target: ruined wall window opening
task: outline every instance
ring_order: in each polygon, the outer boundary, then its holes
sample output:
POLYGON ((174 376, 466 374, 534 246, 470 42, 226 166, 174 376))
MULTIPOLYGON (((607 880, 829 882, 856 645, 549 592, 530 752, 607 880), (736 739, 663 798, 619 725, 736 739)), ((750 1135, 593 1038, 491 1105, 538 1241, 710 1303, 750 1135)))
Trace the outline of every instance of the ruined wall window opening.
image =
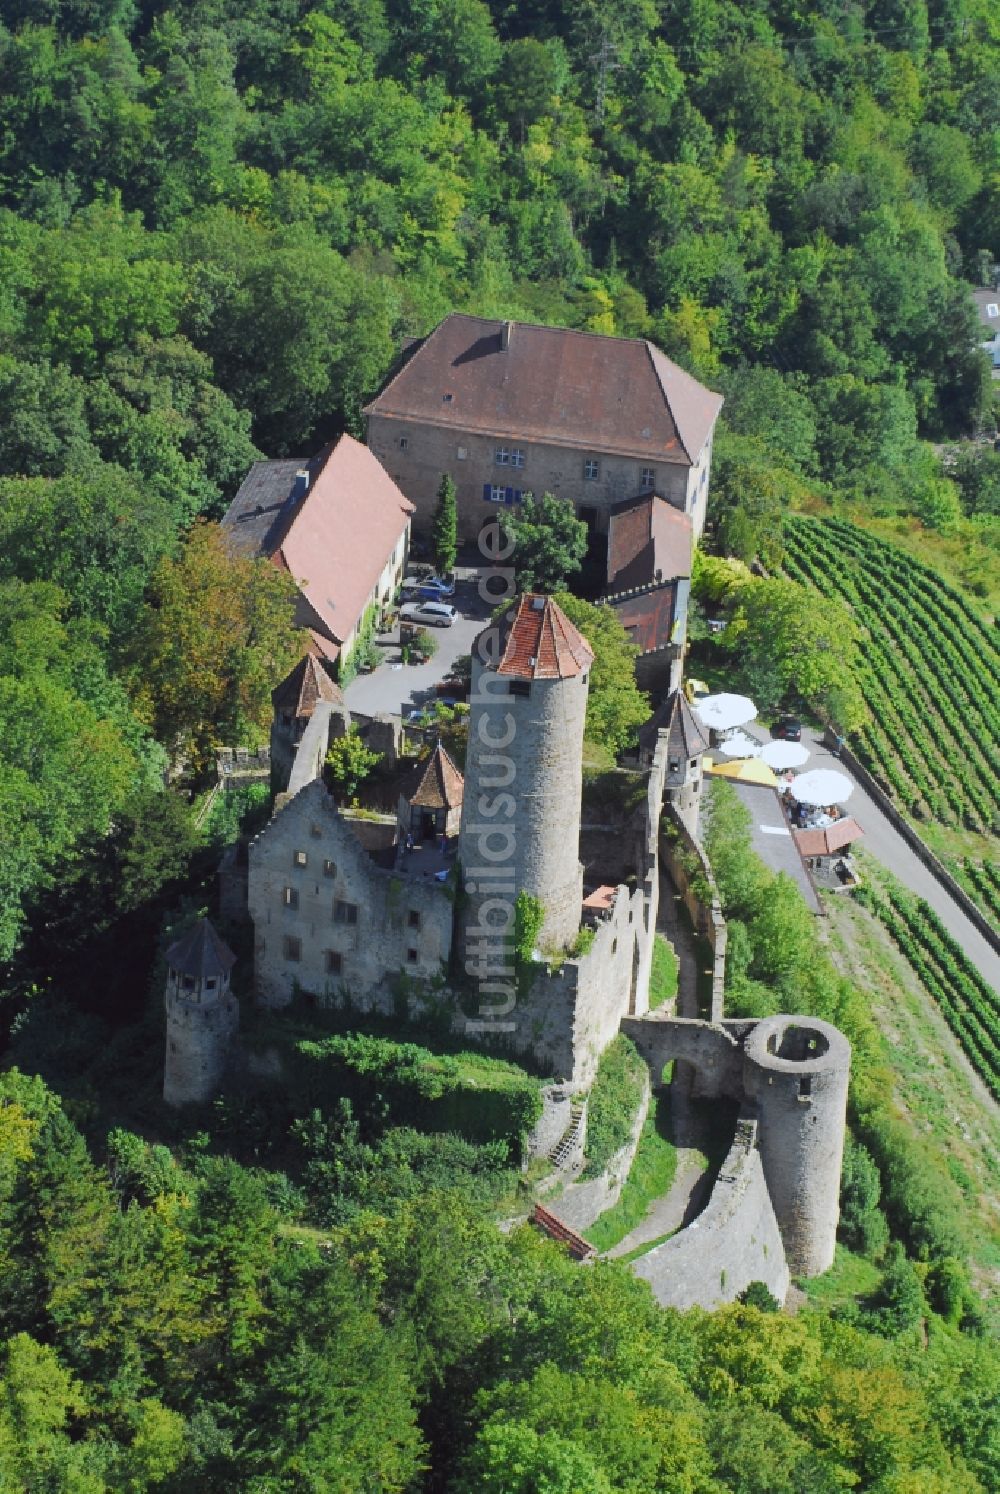
POLYGON ((419 930, 421 926, 421 915, 419 911, 414 909, 409 909, 407 919, 407 927, 414 929, 419 930))
POLYGON ((419 954, 417 949, 413 947, 408 947, 406 953, 406 957, 407 963, 412 964, 418 963, 419 954))
POLYGON ((343 959, 342 955, 339 951, 331 950, 325 950, 325 969, 327 974, 340 976, 342 974, 343 968, 343 959))
POLYGON ((293 854, 293 862, 295 867, 302 868, 306 867, 308 863, 308 857, 305 851, 296 849, 293 854))
POLYGON ((216 978, 212 977, 205 980, 205 987, 207 991, 215 991, 217 984, 216 978))
POLYGON ((354 927, 358 922, 358 905, 337 899, 334 904, 334 922, 354 927))
POLYGON ((299 904, 299 894, 297 889, 286 885, 283 890, 282 900, 285 907, 291 909, 297 909, 299 904))
POLYGON ((312 822, 310 826, 310 834, 312 838, 321 838, 322 834, 322 828, 318 822, 312 822))
POLYGON ((301 959, 301 942, 300 938, 296 936, 286 935, 283 940, 283 952, 285 960, 291 962, 299 962, 301 959))
POLYGON ((331 859, 324 859, 323 866, 323 877, 332 878, 336 877, 337 871, 336 863, 331 859))
POLYGON ((184 975, 182 981, 183 989, 188 990, 193 990, 195 986, 195 981, 193 976, 189 975, 184 975))

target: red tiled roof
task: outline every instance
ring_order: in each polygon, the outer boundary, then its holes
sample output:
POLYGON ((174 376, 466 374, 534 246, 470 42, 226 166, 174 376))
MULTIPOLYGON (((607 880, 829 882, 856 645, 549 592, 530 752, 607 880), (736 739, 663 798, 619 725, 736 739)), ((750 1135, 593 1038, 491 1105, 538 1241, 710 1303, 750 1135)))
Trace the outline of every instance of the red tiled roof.
POLYGON ((609 597, 607 601, 628 633, 631 641, 637 646, 642 654, 651 653, 670 647, 673 641, 677 591, 677 583, 672 581, 646 590, 609 597))
POLYGON ((812 856, 834 854, 863 836, 864 832, 853 817, 848 816, 836 821, 830 826, 822 828, 812 828, 793 831, 793 835, 801 855, 812 856))
POLYGON ((339 688, 331 679, 315 654, 310 651, 306 653, 286 678, 272 693, 271 699, 273 708, 288 710, 297 718, 307 718, 311 716, 318 701, 323 700, 336 704, 343 704, 343 696, 339 688))
POLYGON ((691 466, 711 433, 724 400, 682 371, 650 342, 525 323, 509 323, 452 313, 438 325, 365 411, 513 440, 534 441, 691 466), (503 327, 510 328, 509 345, 503 347, 503 327))
POLYGON ((222 523, 231 541, 241 552, 266 555, 292 575, 313 617, 299 617, 299 622, 308 625, 321 654, 333 660, 361 617, 367 602, 414 509, 371 451, 347 434, 308 465, 309 486, 298 501, 293 488, 300 462, 256 463, 222 523), (267 494, 279 512, 257 516, 256 498, 274 475, 267 494), (278 488, 286 495, 279 501, 278 488), (266 531, 258 528, 266 520, 266 531))
POLYGON ((613 506, 609 521, 607 580, 609 590, 619 591, 690 575, 693 549, 693 528, 690 516, 652 492, 613 506))
POLYGON ((498 674, 526 679, 573 678, 591 665, 594 658, 593 652, 586 640, 551 597, 526 592, 509 608, 500 621, 500 649, 496 670, 498 674))
POLYGON ((342 643, 359 621, 381 573, 405 529, 414 509, 369 449, 345 433, 333 447, 293 516, 279 548, 282 559, 306 598, 337 641, 342 643))
POLYGON ((585 908, 598 911, 607 911, 612 907, 616 896, 616 888, 609 885, 601 885, 584 898, 582 905, 585 908))
POLYGON ((409 803, 431 809, 456 808, 463 803, 465 779, 443 746, 439 742, 427 760, 417 764, 410 778, 401 791, 402 795, 409 803))

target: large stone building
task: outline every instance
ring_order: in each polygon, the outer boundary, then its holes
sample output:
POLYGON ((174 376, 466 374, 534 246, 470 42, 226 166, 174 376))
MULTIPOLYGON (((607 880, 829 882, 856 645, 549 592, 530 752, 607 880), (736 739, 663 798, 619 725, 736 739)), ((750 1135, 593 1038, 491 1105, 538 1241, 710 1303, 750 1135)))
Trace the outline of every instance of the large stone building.
POLYGON ((266 557, 291 574, 300 589, 295 624, 309 631, 314 651, 331 666, 348 655, 367 619, 378 620, 393 599, 406 564, 413 507, 370 451, 347 434, 312 460, 289 459, 254 463, 221 523, 230 547, 241 554, 266 557))
POLYGON ((675 365, 653 343, 523 323, 496 321, 453 313, 414 349, 367 410, 367 443, 416 507, 415 526, 428 529, 442 473, 449 472, 457 484, 460 537, 474 540, 499 504, 517 504, 524 492, 547 493, 572 501, 579 517, 603 534, 614 504, 653 490, 690 515, 696 536, 704 527, 713 434, 722 399, 675 365))

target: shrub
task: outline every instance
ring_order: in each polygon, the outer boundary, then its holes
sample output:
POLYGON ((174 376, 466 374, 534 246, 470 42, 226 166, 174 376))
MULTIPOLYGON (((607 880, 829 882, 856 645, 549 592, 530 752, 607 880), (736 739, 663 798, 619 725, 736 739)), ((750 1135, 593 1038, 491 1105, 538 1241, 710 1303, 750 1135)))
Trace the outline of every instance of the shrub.
POLYGON ((618 1036, 601 1056, 595 1080, 590 1092, 587 1118, 586 1161, 584 1177, 598 1176, 615 1153, 629 1141, 635 1117, 644 1093, 645 1064, 632 1043, 623 1036, 618 1036))

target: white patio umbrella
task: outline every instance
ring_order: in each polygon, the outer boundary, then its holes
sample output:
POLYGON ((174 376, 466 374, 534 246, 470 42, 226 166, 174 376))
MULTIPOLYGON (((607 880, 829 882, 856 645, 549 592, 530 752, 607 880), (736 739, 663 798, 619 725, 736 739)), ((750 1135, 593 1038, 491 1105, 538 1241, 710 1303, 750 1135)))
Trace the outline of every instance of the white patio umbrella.
POLYGON ((817 769, 796 776, 790 786, 793 797, 800 803, 815 806, 826 806, 844 803, 853 791, 851 780, 841 773, 832 770, 817 769))
POLYGON ((743 731, 735 730, 719 744, 719 750, 726 758, 754 758, 762 755, 760 744, 743 731))
POLYGON ((703 724, 717 731, 723 731, 746 724, 757 717, 757 709, 752 700, 744 696, 724 693, 704 697, 693 708, 703 724))
POLYGON ((774 740, 765 745, 760 754, 762 758, 769 766, 777 771, 781 771, 800 766, 806 762, 810 754, 809 748, 803 744, 784 740, 774 740))

